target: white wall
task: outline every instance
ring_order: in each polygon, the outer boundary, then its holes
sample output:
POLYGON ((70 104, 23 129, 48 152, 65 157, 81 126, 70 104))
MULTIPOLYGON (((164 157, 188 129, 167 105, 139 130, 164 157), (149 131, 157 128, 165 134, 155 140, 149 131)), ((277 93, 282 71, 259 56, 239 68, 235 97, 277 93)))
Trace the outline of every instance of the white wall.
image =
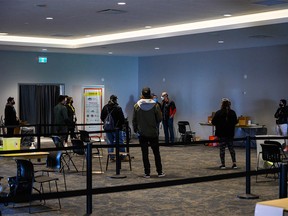
POLYGON ((48 64, 41 64, 37 63, 37 59, 38 53, 20 52, 8 52, 0 51, 0 71, 1 77, 0 84, 1 88, 0 95, 0 115, 4 115, 4 108, 8 97, 11 96, 15 97, 17 111, 19 114, 18 103, 18 83, 65 83, 65 94, 73 97, 77 115, 78 123, 82 123, 82 87, 88 85, 105 85, 105 103, 107 102, 111 94, 117 94, 120 106, 122 107, 126 117, 132 118, 131 114, 133 109, 133 105, 138 94, 138 58, 130 57, 95 56, 91 55, 52 54, 47 53, 48 60, 48 64))
POLYGON ((170 98, 176 102, 177 110, 174 124, 177 131, 177 121, 182 120, 188 120, 192 126, 192 130, 196 131, 196 135, 206 138, 211 134, 211 128, 200 126, 198 122, 207 122, 207 117, 214 111, 220 108, 220 102, 221 98, 226 97, 230 98, 232 102, 232 108, 236 111, 237 115, 247 115, 252 117, 252 123, 266 124, 269 134, 275 134, 275 123, 274 114, 281 98, 288 99, 288 46, 276 46, 274 47, 266 47, 207 52, 153 57, 145 57, 139 58, 139 86, 140 90, 144 86, 150 86, 155 93, 157 93, 159 98, 162 91, 168 91, 170 98), (247 80, 243 77, 247 74, 247 80))

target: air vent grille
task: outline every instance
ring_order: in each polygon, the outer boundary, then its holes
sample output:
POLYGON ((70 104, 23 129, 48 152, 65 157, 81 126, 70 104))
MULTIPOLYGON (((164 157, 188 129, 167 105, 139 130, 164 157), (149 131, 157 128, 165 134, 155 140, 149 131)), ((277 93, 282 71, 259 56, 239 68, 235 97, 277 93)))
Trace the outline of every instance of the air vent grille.
POLYGON ((115 9, 106 9, 102 10, 96 12, 98 13, 103 14, 122 14, 127 12, 127 11, 115 9))

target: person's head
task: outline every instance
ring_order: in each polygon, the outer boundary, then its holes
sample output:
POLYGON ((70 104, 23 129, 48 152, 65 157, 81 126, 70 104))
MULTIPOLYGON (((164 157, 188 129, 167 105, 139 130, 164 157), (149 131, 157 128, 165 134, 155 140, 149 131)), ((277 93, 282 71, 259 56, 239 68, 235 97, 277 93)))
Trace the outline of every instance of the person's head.
POLYGON ((152 98, 151 93, 151 91, 149 87, 144 87, 142 90, 142 98, 145 99, 151 99, 152 98))
POLYGON ((7 103, 13 105, 15 104, 14 98, 13 97, 9 97, 7 100, 7 103))
POLYGON ((66 103, 69 104, 73 104, 73 98, 68 96, 67 99, 66 103))
POLYGON ((231 108, 231 103, 229 99, 225 98, 223 98, 222 101, 221 105, 221 109, 227 110, 231 108))
POLYGON ((156 94, 152 93, 151 96, 152 94, 152 98, 157 104, 158 100, 158 96, 156 94))
POLYGON ((67 96, 63 95, 59 95, 58 99, 58 103, 63 103, 61 104, 65 105, 67 96))
POLYGON ((162 100, 168 100, 168 93, 166 92, 162 92, 161 97, 162 100))
POLYGON ((115 95, 111 95, 110 98, 110 102, 114 104, 117 104, 118 97, 115 95))
POLYGON ((286 106, 287 102, 285 99, 281 99, 279 105, 281 107, 282 107, 286 106))

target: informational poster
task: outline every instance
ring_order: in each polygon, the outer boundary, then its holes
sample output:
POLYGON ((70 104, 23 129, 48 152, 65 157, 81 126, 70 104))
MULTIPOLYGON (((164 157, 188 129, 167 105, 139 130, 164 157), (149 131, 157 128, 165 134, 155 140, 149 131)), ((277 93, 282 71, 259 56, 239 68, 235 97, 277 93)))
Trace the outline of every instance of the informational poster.
MULTIPOLYGON (((95 124, 102 123, 101 119, 100 118, 101 112, 104 102, 104 86, 94 86, 90 87, 84 87, 83 89, 84 103, 84 124, 95 124)), ((102 131, 102 125, 85 125, 84 130, 91 131, 102 131)), ((101 133, 92 133, 94 134, 90 134, 90 136, 101 136, 101 133)))

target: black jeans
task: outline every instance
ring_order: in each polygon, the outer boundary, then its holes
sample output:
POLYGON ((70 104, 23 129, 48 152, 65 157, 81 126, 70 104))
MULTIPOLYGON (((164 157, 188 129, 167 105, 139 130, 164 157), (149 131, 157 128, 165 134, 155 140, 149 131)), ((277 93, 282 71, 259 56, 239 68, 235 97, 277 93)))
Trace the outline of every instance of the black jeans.
POLYGON ((139 142, 141 146, 142 153, 142 157, 144 168, 144 170, 145 174, 150 175, 150 171, 149 152, 149 148, 148 150, 149 145, 149 143, 151 147, 154 155, 156 170, 158 174, 161 174, 162 172, 162 166, 160 153, 159 146, 159 142, 158 137, 146 137, 140 136, 139 138, 139 142))

